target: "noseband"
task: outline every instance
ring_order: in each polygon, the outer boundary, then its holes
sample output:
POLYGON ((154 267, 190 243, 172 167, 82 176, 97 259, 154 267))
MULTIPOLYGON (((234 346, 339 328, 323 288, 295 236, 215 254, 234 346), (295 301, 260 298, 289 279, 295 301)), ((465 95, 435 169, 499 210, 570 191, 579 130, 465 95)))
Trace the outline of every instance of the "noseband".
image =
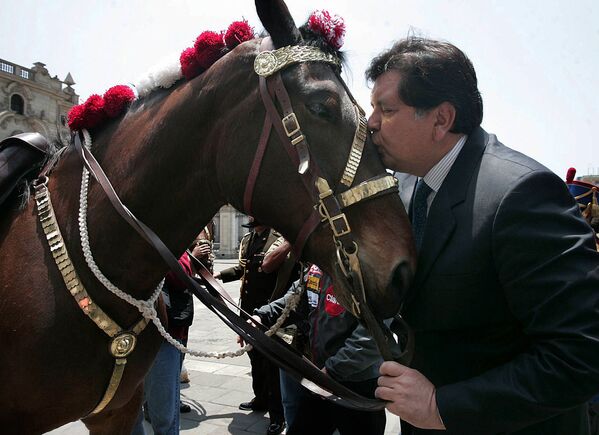
POLYGON ((314 209, 302 226, 293 245, 293 253, 298 260, 307 240, 321 223, 329 223, 336 249, 337 265, 350 286, 352 303, 350 309, 355 316, 365 321, 385 359, 393 359, 381 329, 367 304, 360 262, 358 256, 359 245, 354 239, 347 217, 342 210, 364 200, 387 194, 397 194, 397 180, 390 175, 381 175, 351 187, 360 164, 367 133, 366 115, 345 86, 346 91, 353 103, 357 126, 346 165, 337 189, 345 189, 342 193, 335 194, 310 152, 308 141, 302 130, 281 77, 280 71, 293 64, 304 62, 324 62, 339 68, 341 63, 337 57, 310 46, 288 46, 273 50, 270 38, 264 38, 254 64, 254 70, 260 77, 260 92, 266 111, 262 132, 250 171, 244 195, 244 208, 246 213, 251 215, 252 196, 270 134, 273 126, 291 160, 298 168, 298 173, 314 203, 314 209), (274 101, 275 97, 283 111, 280 115, 274 101))

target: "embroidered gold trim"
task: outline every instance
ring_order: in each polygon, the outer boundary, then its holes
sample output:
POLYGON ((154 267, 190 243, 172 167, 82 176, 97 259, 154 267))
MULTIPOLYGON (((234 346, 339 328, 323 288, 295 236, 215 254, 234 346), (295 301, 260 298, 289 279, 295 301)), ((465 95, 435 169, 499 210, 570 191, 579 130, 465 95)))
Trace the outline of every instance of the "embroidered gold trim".
POLYGON ((393 189, 397 192, 398 180, 391 175, 387 175, 377 179, 364 182, 354 187, 353 188, 338 195, 338 199, 342 209, 345 208, 370 197, 378 194, 387 190, 393 189))
POLYGON ((120 383, 127 361, 124 357, 128 355, 134 350, 136 342, 136 335, 142 332, 149 320, 143 318, 134 325, 129 332, 126 332, 98 306, 94 302, 87 292, 76 272, 67 250, 59 227, 57 222, 46 184, 42 182, 35 185, 35 197, 39 220, 49 245, 51 253, 60 272, 68 290, 74 298, 80 309, 106 334, 113 339, 110 346, 111 353, 115 359, 115 365, 107 388, 102 399, 90 414, 95 414, 104 409, 114 396, 120 383))
POLYGON ((292 64, 297 63, 313 61, 330 63, 338 67, 340 66, 340 62, 338 58, 332 54, 326 53, 315 47, 307 46, 286 46, 276 50, 270 51, 263 51, 256 56, 254 63, 254 69, 257 74, 264 77, 268 77, 276 72, 281 70, 292 64))

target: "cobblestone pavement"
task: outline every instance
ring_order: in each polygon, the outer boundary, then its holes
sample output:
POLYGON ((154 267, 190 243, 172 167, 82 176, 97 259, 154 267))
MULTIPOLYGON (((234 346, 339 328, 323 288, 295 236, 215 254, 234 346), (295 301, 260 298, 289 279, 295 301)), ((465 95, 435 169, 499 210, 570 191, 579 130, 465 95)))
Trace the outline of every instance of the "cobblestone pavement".
MULTIPOLYGON (((212 359, 187 356, 184 362, 190 376, 190 384, 182 384, 181 395, 183 401, 191 406, 192 412, 181 415, 181 432, 185 434, 216 435, 231 434, 235 435, 252 434, 265 434, 269 421, 267 414, 238 410, 239 403, 250 400, 253 396, 251 386, 250 365, 249 358, 245 354, 241 357, 222 359, 212 359)), ((190 329, 188 347, 194 350, 213 351, 219 352, 237 350, 238 346, 235 341, 236 335, 196 299, 194 322, 190 329)), ((48 433, 54 435, 84 435, 89 433, 81 422, 73 422, 48 433)), ((387 413, 387 423, 386 434, 399 434, 399 421, 397 417, 387 413)), ((239 281, 223 285, 231 296, 237 300, 239 296, 239 281)), ((233 260, 216 260, 215 269, 219 271, 237 263, 233 260)), ((146 424, 146 434, 153 434, 150 426, 146 424)))

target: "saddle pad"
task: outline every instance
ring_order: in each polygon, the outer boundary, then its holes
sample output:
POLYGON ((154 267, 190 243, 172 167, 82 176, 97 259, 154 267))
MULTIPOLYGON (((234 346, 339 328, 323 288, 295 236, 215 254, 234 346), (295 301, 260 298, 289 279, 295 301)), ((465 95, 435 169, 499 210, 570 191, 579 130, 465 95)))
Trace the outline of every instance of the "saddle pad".
POLYGON ((48 156, 49 150, 49 145, 47 140, 43 136, 38 133, 23 133, 18 135, 10 137, 0 142, 0 205, 3 203, 19 184, 22 180, 30 180, 36 177, 40 168, 45 162, 48 156))

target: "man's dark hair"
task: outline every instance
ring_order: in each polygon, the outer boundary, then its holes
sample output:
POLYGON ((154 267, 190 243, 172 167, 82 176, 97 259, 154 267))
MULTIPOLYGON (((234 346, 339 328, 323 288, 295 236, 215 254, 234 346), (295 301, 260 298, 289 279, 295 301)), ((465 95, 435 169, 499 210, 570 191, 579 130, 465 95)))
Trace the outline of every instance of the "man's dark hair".
POLYGON ((421 111, 426 111, 435 107, 444 102, 450 102, 456 109, 456 119, 450 132, 469 134, 482 123, 483 111, 482 99, 477 87, 477 79, 473 65, 463 52, 450 43, 411 36, 396 43, 388 50, 374 58, 365 73, 367 80, 373 82, 384 73, 390 70, 397 70, 401 75, 398 93, 402 102, 421 111))

